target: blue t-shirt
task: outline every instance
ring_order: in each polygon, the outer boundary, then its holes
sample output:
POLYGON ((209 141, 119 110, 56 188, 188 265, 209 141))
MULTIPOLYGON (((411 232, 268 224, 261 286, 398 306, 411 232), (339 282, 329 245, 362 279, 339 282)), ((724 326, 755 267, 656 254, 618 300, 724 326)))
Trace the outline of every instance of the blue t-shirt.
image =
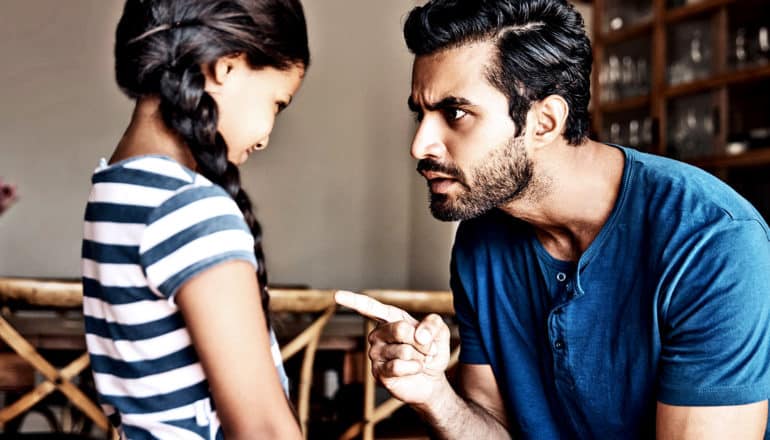
POLYGON ((624 175, 615 207, 597 237, 576 263, 559 261, 547 253, 528 224, 497 211, 462 223, 457 233, 452 262, 452 284, 461 337, 463 364, 491 364, 507 409, 512 432, 523 438, 654 438, 656 401, 685 406, 734 405, 767 400, 770 393, 770 229, 755 209, 725 184, 704 171, 672 160, 622 148, 625 155, 624 175))

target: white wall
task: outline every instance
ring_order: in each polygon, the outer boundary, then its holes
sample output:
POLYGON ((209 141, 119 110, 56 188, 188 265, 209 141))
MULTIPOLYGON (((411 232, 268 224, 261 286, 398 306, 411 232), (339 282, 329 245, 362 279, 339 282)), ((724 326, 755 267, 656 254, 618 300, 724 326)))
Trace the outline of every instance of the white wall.
MULTIPOLYGON (((402 41, 401 27, 405 14, 415 3, 411 0, 305 0, 313 61, 303 88, 291 108, 279 119, 269 149, 251 158, 243 169, 244 183, 255 202, 264 227, 271 280, 278 283, 299 283, 321 288, 403 288, 410 287, 445 288, 451 236, 424 227, 429 220, 424 187, 408 154, 413 125, 405 104, 409 91, 411 58, 402 41), (411 202, 416 188, 420 188, 420 207, 411 202), (432 242, 439 242, 437 251, 427 249, 432 242)), ((131 105, 114 86, 112 66, 113 33, 124 2, 116 0, 4 0, 0 20, 0 56, 4 65, 0 72, 0 177, 19 185, 21 200, 0 219, 0 276, 78 277, 82 214, 91 172, 100 157, 108 157, 129 118, 131 105)))
POLYGON ((18 183, 21 198, 18 203, 0 218, 0 274, 9 275, 74 277, 79 275, 79 251, 84 203, 88 190, 90 174, 101 156, 109 155, 125 124, 129 113, 128 101, 122 98, 113 82, 111 53, 114 28, 122 8, 118 1, 90 0, 4 0, 0 17, 0 57, 3 65, 0 71, 0 174, 8 181, 18 183))
MULTIPOLYGON (((401 28, 407 11, 423 0, 304 0, 309 27, 313 63, 295 103, 279 119, 269 149, 252 157, 243 169, 244 183, 255 202, 264 227, 270 276, 273 282, 304 284, 320 288, 391 288, 446 289, 454 224, 434 221, 427 208, 427 189, 408 153, 414 127, 406 108, 412 59, 403 42, 401 28)), ((19 185, 21 200, 0 219, 0 276, 78 277, 82 214, 92 171, 100 157, 108 157, 128 121, 132 104, 120 94, 113 81, 112 50, 114 29, 122 9, 123 0, 2 0, 0 31, 0 176, 19 185)))

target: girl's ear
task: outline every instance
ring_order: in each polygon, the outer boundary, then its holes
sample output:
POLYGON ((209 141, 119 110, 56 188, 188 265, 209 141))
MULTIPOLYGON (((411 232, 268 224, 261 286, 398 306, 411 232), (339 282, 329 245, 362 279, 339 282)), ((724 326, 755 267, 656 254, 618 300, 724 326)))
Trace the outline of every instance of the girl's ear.
POLYGON ((207 89, 210 91, 214 91, 218 88, 224 85, 233 72, 240 68, 246 67, 247 63, 245 54, 232 54, 218 58, 213 64, 204 67, 203 71, 207 81, 207 89))

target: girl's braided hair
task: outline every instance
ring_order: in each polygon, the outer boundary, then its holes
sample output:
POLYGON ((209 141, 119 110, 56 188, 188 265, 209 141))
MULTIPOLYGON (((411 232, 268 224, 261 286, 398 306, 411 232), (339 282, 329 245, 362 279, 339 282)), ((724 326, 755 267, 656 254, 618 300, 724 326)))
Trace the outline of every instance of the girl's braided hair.
POLYGON ((242 188, 238 168, 227 159, 227 145, 218 130, 218 110, 216 102, 205 90, 204 66, 213 65, 220 57, 242 53, 253 68, 273 67, 284 71, 296 65, 305 68, 310 64, 306 24, 300 0, 127 0, 116 32, 115 65, 117 83, 125 94, 134 99, 146 96, 160 97, 160 112, 166 125, 183 139, 195 159, 198 172, 227 191, 238 205, 255 240, 254 251, 257 262, 257 274, 265 316, 268 317, 268 282, 262 243, 262 232, 247 194, 242 188))

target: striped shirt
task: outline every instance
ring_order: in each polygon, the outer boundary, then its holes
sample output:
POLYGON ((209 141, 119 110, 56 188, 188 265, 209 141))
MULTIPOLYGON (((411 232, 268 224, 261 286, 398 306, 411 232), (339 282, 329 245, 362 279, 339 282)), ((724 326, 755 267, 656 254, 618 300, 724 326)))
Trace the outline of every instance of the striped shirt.
MULTIPOLYGON (((94 173, 85 215, 82 263, 86 338, 96 387, 104 410, 114 425, 121 427, 124 439, 208 439, 221 438, 222 433, 205 376, 174 298, 180 287, 193 276, 223 261, 244 260, 256 265, 252 236, 237 205, 222 188, 167 157, 150 155, 133 158, 108 166, 104 158, 94 173)), ((271 349, 285 392, 288 385, 275 336, 271 330, 271 349)))

